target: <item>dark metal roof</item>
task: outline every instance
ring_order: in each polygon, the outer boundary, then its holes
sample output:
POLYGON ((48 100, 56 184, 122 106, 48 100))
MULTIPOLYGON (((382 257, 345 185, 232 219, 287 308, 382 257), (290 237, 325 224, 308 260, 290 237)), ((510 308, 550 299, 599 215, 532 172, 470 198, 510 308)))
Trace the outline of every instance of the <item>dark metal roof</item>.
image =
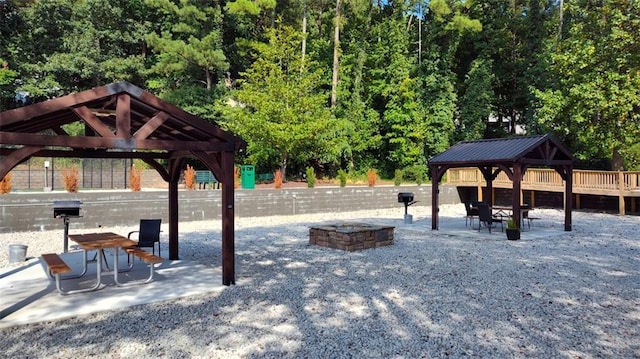
POLYGON ((451 167, 460 166, 506 164, 517 162, 544 165, 562 164, 574 161, 574 157, 559 142, 549 135, 540 135, 536 136, 514 137, 509 138, 477 140, 460 142, 442 153, 433 157, 429 161, 429 165, 447 165, 451 167))

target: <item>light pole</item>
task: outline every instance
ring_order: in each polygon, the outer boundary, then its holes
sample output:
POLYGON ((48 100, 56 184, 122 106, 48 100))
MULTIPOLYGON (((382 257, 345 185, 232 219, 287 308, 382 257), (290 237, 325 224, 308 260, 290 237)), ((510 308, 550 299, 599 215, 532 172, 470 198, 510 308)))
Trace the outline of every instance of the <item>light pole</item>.
POLYGON ((46 192, 51 191, 51 187, 48 186, 48 169, 50 165, 50 162, 48 161, 44 161, 44 174, 45 184, 44 191, 46 192))

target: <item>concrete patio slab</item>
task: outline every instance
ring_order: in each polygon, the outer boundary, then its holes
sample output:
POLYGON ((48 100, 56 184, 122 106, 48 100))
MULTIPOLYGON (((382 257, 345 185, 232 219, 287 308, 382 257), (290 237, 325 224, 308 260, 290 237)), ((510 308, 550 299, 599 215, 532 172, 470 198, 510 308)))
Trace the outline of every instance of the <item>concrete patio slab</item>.
MULTIPOLYGON (((112 310, 221 290, 226 288, 221 282, 221 268, 213 268, 185 260, 167 260, 156 266, 156 272, 152 283, 121 287, 115 285, 112 274, 103 274, 101 288, 95 291, 62 296, 57 291, 55 281, 48 276, 44 262, 38 257, 29 259, 19 266, 0 269, 0 328, 39 322, 48 322, 83 315, 112 310)), ((72 289, 91 286, 96 277, 96 262, 88 263, 88 271, 82 278, 63 280, 63 288, 72 289)), ((150 275, 147 264, 137 261, 132 272, 118 274, 121 281, 145 279, 150 275)), ((80 272, 82 265, 82 255, 80 251, 61 254, 61 256, 75 272, 80 272)), ((106 258, 110 264, 114 261, 108 253, 106 258)), ((121 254, 120 259, 126 261, 126 256, 121 254)), ((168 254, 163 254, 164 259, 168 254)))

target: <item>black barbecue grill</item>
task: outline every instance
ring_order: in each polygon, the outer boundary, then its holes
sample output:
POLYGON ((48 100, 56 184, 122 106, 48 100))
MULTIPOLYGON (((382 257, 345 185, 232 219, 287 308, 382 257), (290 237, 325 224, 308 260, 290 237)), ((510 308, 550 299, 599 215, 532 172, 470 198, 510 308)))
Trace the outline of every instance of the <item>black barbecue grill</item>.
POLYGON ((401 192, 399 193, 398 194, 398 202, 400 203, 404 203, 405 209, 405 217, 408 213, 408 206, 409 206, 418 202, 419 201, 414 201, 414 194, 410 192, 401 192))
POLYGON ((81 217, 80 212, 82 202, 78 200, 59 200, 53 202, 53 214, 54 218, 62 218, 64 225, 64 253, 68 253, 68 239, 69 219, 81 217))

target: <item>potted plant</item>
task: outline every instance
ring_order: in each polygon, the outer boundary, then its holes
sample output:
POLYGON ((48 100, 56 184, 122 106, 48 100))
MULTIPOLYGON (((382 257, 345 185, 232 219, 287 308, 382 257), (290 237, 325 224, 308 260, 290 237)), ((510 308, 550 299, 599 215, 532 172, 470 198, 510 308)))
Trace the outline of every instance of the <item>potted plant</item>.
POLYGON ((509 219, 507 222, 506 234, 508 240, 519 240, 520 238, 520 230, 517 225, 517 224, 513 219, 509 219))

